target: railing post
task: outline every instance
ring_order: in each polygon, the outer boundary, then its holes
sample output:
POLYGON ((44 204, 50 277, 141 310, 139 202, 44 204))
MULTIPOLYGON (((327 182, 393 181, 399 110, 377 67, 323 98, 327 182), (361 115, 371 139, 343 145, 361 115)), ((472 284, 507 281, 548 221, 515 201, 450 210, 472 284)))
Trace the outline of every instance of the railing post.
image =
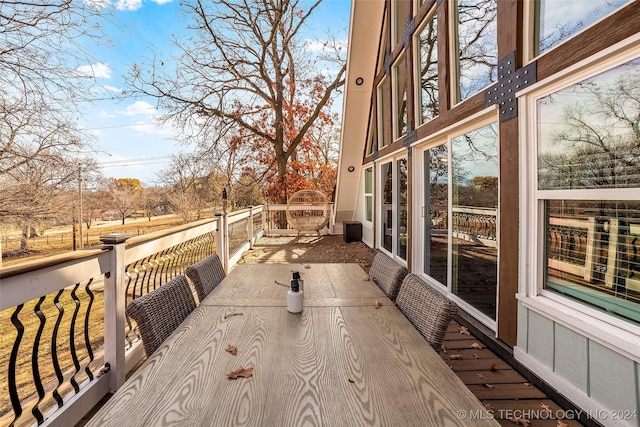
POLYGON ((222 213, 216 213, 215 216, 218 217, 218 222, 217 245, 216 252, 219 256, 223 264, 224 270, 227 275, 229 271, 229 251, 228 214, 224 212, 222 213))
POLYGON ((267 223, 268 217, 268 203, 269 202, 265 201, 262 212, 262 221, 264 233, 265 235, 269 235, 269 229, 270 231, 269 224, 267 223))
POLYGON ((248 248, 253 249, 254 245, 254 236, 253 217, 254 213, 253 212, 253 206, 249 206, 249 213, 248 230, 248 234, 250 246, 251 247, 248 248))
POLYGON ((112 246, 109 269, 105 275, 104 296, 104 362, 109 364, 109 387, 111 392, 115 392, 124 382, 126 374, 125 351, 125 290, 124 286, 125 264, 125 242, 129 236, 122 234, 110 234, 101 237, 101 242, 106 245, 112 246))

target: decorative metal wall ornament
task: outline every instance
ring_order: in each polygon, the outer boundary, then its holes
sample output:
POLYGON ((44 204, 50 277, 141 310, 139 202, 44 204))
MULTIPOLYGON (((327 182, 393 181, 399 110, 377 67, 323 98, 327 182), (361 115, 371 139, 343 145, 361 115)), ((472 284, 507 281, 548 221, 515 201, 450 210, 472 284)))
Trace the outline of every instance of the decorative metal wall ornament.
POLYGON ((403 142, 403 146, 405 147, 409 147, 409 146, 417 141, 417 130, 413 129, 408 130, 408 131, 404 137, 403 142))
POLYGON ((408 49, 410 44, 411 36, 415 29, 415 18, 411 17, 407 17, 405 20, 405 30, 402 36, 402 45, 403 43, 405 49, 408 49))
POLYGON ((517 70, 516 69, 516 56, 515 51, 498 61, 498 81, 485 91, 485 107, 496 104, 499 105, 499 114, 500 122, 504 122, 509 120, 518 116, 516 92, 529 86, 537 81, 537 62, 535 61, 517 70))

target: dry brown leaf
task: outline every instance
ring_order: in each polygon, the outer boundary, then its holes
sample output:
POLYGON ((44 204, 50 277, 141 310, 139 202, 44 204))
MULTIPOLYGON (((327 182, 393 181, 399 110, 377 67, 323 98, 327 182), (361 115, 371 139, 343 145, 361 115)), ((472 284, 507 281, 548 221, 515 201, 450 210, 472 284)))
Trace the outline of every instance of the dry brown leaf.
POLYGON ((479 373, 475 375, 477 375, 480 379, 489 379, 483 375, 479 373))
POLYGON ((481 358, 475 353, 473 353, 473 357, 476 359, 477 359, 481 358))
POLYGON ((485 408, 489 411, 493 411, 494 409, 493 405, 492 405, 489 403, 484 403, 485 408))
POLYGON ((445 353, 447 353, 447 348, 445 344, 443 343, 441 346, 441 350, 445 353))
POLYGON ((237 348, 235 346, 229 345, 228 346, 225 351, 233 355, 237 355, 237 348))
POLYGON ((368 276, 363 280, 367 281, 371 281, 372 279, 372 277, 370 276, 368 276))
POLYGON ((527 382, 523 383, 525 386, 531 386, 531 384, 527 382))
POLYGON ((547 405, 545 403, 541 402, 539 406, 546 411, 551 412, 551 408, 547 405))
POLYGON ((227 374, 230 379, 236 379, 239 377, 248 378, 252 376, 253 371, 253 367, 247 368, 243 368, 245 367, 241 366, 237 369, 227 374))
POLYGON ((469 335, 471 335, 470 334, 467 328, 463 326, 459 326, 458 329, 460 334, 469 335))
POLYGON ((476 349, 482 349, 483 347, 479 343, 475 342, 473 343, 472 343, 470 347, 476 349))
POLYGON ((305 270, 306 269, 310 269, 312 267, 309 265, 304 265, 305 270))
POLYGON ((495 371, 497 370, 496 365, 496 363, 492 363, 489 368, 490 371, 495 371))
POLYGON ((485 388, 486 387, 490 389, 494 389, 495 387, 491 384, 485 384, 485 388))
POLYGON ((459 360, 463 359, 463 356, 460 354, 453 354, 449 356, 450 361, 451 360, 459 360))
POLYGON ((374 308, 377 309, 381 307, 383 305, 377 300, 375 300, 374 304, 374 308))
POLYGON ((521 418, 511 418, 510 421, 515 424, 517 424, 524 427, 529 427, 530 423, 530 420, 521 418))
POLYGON ((557 420, 557 422, 556 427, 569 427, 569 425, 560 420, 557 420))

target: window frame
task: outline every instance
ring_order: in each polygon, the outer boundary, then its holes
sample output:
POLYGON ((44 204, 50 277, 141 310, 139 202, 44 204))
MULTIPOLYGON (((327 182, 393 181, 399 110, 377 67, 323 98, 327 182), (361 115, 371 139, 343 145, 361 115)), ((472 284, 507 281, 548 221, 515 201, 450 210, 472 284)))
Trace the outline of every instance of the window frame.
POLYGON ((375 214, 375 174, 375 170, 374 165, 370 164, 363 167, 363 194, 364 198, 363 221, 365 225, 372 227, 374 222, 375 214), (371 221, 367 217, 368 213, 367 198, 371 198, 371 221), (371 180, 370 187, 371 192, 367 193, 367 171, 370 170, 370 178, 371 180))
MULTIPOLYGON (((414 88, 414 102, 415 106, 414 111, 414 121, 418 127, 433 120, 439 116, 439 114, 430 119, 423 120, 422 113, 422 86, 421 63, 420 36, 422 32, 435 15, 436 21, 436 32, 438 28, 438 21, 437 10, 434 6, 425 17, 414 34, 413 50, 414 66, 413 74, 414 88)), ((436 36, 436 48, 437 64, 440 63, 438 48, 439 41, 436 36)), ((438 83, 438 95, 440 92, 440 75, 438 71, 437 77, 438 83)), ((440 109, 440 105, 438 105, 438 110, 440 109)))
POLYGON ((544 204, 546 200, 640 200, 638 188, 567 189, 557 190, 539 190, 537 162, 538 144, 538 120, 537 101, 558 91, 640 57, 640 35, 636 35, 572 66, 565 69, 552 78, 537 83, 518 93, 520 117, 526 118, 520 121, 520 168, 522 178, 520 184, 520 249, 519 290, 516 297, 525 308, 531 309, 561 324, 640 362, 640 326, 619 318, 558 293, 543 289, 545 258, 545 221, 544 204))

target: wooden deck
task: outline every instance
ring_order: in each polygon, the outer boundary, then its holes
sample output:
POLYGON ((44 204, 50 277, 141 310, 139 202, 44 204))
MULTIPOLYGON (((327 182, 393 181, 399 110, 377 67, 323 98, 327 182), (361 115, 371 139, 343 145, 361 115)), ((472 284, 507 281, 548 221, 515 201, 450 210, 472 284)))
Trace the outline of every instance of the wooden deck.
POLYGON ((567 419, 576 413, 562 407, 525 378, 472 335, 467 328, 454 321, 449 326, 440 355, 481 402, 490 410, 502 426, 555 427, 574 427, 587 425, 573 419, 567 419))

